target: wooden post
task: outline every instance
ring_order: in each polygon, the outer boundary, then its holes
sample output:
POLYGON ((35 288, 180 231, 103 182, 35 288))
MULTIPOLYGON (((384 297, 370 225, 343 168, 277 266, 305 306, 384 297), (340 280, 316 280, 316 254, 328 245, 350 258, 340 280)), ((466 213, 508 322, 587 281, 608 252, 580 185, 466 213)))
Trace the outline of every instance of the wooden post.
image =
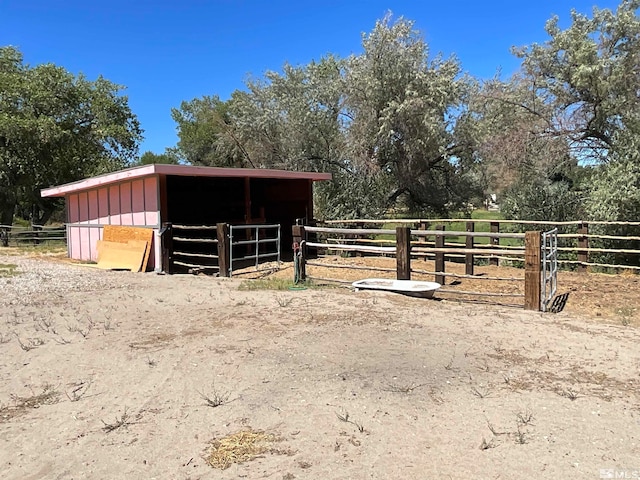
POLYGON ((172 274, 174 270, 173 267, 173 237, 172 224, 168 222, 164 222, 159 232, 161 244, 162 258, 162 270, 168 274, 172 274))
MULTIPOLYGON (((588 262, 588 256, 589 240, 587 236, 588 234, 588 223, 580 223, 578 229, 578 234, 585 235, 578 238, 578 248, 580 249, 578 252, 578 261, 586 263, 588 262)), ((583 273, 587 273, 587 265, 581 263, 578 267, 578 272, 583 273)))
POLYGON ((296 253, 295 248, 296 243, 300 249, 302 254, 301 259, 299 266, 299 278, 302 282, 306 280, 306 263, 307 255, 306 238, 305 227, 301 224, 292 226, 292 234, 294 245, 294 257, 296 253))
MULTIPOLYGON (((465 256, 465 275, 474 275, 474 254, 468 252, 465 256)), ((466 236, 465 241, 465 248, 470 249, 474 248, 474 236, 466 236)), ((466 222, 466 232, 474 232, 474 222, 466 222)))
POLYGON ((218 256, 219 276, 224 277, 229 277, 230 275, 229 269, 230 265, 230 250, 229 227, 227 223, 217 223, 218 256))
POLYGON ((410 242, 411 238, 411 231, 410 227, 396 227, 396 248, 397 270, 397 280, 411 280, 411 257, 410 259, 411 246, 410 242))
MULTIPOLYGON (((500 222, 490 222, 490 233, 500 233, 500 222)), ((491 246, 499 245, 500 242, 499 237, 490 237, 490 242, 489 242, 491 246)), ((498 266, 499 264, 499 258, 489 258, 489 265, 498 266)))
POLYGON ((525 309, 538 311, 541 310, 541 231, 529 231, 525 233, 525 309))
MULTIPOLYGON (((437 272, 435 276, 435 282, 445 285, 445 275, 440 275, 437 273, 445 273, 445 255, 443 251, 435 253, 435 271, 437 272)), ((443 249, 445 245, 445 239, 444 235, 437 235, 435 238, 435 248, 443 249)), ((437 225, 436 230, 442 231, 446 230, 444 225, 437 225)))
MULTIPOLYGON (((420 221, 419 224, 418 229, 424 231, 428 230, 429 224, 429 223, 424 221, 420 221)), ((420 236, 419 238, 418 236, 418 243, 421 244, 426 244, 428 239, 424 236, 420 236)), ((421 260, 426 261, 428 257, 425 253, 421 260)), ((427 245, 420 245, 421 246, 423 247, 427 245)))

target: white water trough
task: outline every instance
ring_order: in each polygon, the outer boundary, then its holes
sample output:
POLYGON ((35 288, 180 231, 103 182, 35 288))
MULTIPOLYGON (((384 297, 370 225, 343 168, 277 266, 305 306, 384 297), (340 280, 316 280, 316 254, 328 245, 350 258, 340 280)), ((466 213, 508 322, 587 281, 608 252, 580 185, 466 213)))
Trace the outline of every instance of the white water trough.
POLYGON ((398 280, 371 278, 353 282, 352 285, 357 291, 363 289, 390 291, 416 297, 427 298, 431 298, 436 290, 441 287, 441 284, 434 282, 403 280, 398 280))

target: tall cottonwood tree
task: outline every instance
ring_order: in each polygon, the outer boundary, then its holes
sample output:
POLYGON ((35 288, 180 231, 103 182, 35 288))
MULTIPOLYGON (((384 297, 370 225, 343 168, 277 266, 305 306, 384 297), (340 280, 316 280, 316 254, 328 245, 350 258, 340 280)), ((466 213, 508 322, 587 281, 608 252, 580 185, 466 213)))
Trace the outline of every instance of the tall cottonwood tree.
POLYGON ((53 64, 43 64, 32 67, 24 63, 22 53, 14 47, 1 47, 0 52, 0 223, 10 224, 16 208, 35 223, 44 224, 57 206, 54 200, 40 198, 40 188, 78 180, 91 175, 111 171, 128 165, 135 157, 142 132, 125 96, 119 95, 122 88, 101 77, 91 82, 81 75, 76 76, 53 64))
POLYGON ((465 202, 471 194, 472 176, 466 173, 466 158, 453 133, 468 82, 460 77, 460 68, 456 59, 430 58, 427 45, 410 21, 401 18, 395 21, 387 14, 362 41, 363 53, 344 59, 329 56, 302 66, 285 65, 281 72, 267 72, 263 78, 250 80, 245 91, 235 91, 226 105, 226 115, 224 123, 207 120, 210 132, 215 131, 207 143, 215 152, 225 152, 226 156, 215 159, 234 158, 235 165, 332 172, 334 180, 319 185, 317 191, 320 214, 327 217, 378 215, 390 207, 401 206, 441 213, 465 202))

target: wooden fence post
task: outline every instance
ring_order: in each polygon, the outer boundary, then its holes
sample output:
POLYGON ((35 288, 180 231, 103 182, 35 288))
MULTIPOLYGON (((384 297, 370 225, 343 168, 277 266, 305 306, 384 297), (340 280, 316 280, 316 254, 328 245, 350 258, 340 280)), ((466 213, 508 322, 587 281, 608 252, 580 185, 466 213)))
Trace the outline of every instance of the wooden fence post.
MULTIPOLYGON (((419 223, 418 229, 424 231, 428 230, 429 224, 430 223, 421 220, 419 223)), ((427 240, 425 236, 421 236, 419 237, 418 238, 418 243, 421 244, 426 244, 427 240)), ((428 257, 426 253, 422 258, 423 261, 426 261, 428 257)), ((418 245, 422 247, 427 246, 425 245, 418 245)))
POLYGON ((411 250, 411 246, 410 242, 411 238, 411 231, 410 227, 396 227, 396 248, 397 270, 397 280, 411 280, 411 259, 410 254, 411 250))
POLYGON ((525 234, 525 309, 538 311, 541 310, 541 231, 527 231, 525 234))
MULTIPOLYGON (((304 281, 306 280, 306 261, 307 257, 306 236, 305 229, 303 225, 293 225, 292 228, 292 234, 294 245, 295 247, 296 243, 300 249, 302 253, 299 266, 298 265, 299 271, 299 280, 304 281)), ((294 247, 294 263, 296 260, 295 256, 296 252, 294 247)))
POLYGON ((230 265, 230 257, 231 253, 230 249, 229 230, 228 224, 224 223, 216 223, 217 230, 218 250, 218 258, 219 276, 224 277, 229 277, 230 275, 229 269, 230 265))
POLYGON ((162 256, 162 268, 165 273, 172 274, 174 270, 173 267, 173 232, 171 223, 165 222, 159 232, 160 236, 162 256))
MULTIPOLYGON (((465 275, 474 275, 474 253, 467 253, 465 256, 465 275)), ((470 249, 474 249, 474 237, 469 235, 465 239, 465 248, 470 249)), ((466 232, 474 232, 474 228, 475 226, 474 222, 466 222, 466 232)))
POLYGON ((585 235, 578 238, 578 248, 581 250, 578 250, 578 256, 577 260, 585 263, 580 263, 578 267, 578 272, 583 273, 587 273, 588 251, 589 246, 588 229, 588 223, 579 223, 578 231, 578 235, 585 235))
MULTIPOLYGON (((445 273, 445 255, 443 251, 435 252, 435 271, 437 272, 435 276, 435 282, 445 285, 445 275, 439 275, 438 273, 445 273)), ((435 248, 440 249, 444 249, 445 239, 444 235, 437 235, 435 238, 435 248)), ((442 231, 446 230, 444 225, 437 225, 436 230, 442 231)))
MULTIPOLYGON (((500 233, 500 222, 490 222, 490 233, 500 233)), ((499 245, 500 241, 499 237, 491 237, 489 242, 491 246, 499 245)), ((499 258, 489 258, 489 265, 498 266, 499 264, 499 258)))

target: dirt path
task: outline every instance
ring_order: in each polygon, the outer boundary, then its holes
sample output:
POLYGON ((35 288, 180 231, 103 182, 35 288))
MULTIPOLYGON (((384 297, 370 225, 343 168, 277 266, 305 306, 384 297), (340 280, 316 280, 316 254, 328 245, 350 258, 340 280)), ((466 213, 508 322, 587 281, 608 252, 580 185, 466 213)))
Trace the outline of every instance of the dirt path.
MULTIPOLYGON (((39 261, 21 262, 22 272, 37 271, 29 281, 42 283, 29 296, 17 295, 21 274, 0 280, 0 409, 0 477, 4 479, 81 478, 273 478, 277 479, 452 478, 601 478, 601 468, 630 473, 640 470, 640 335, 635 327, 571 312, 548 316, 513 308, 443 300, 422 300, 382 293, 353 292, 342 289, 310 289, 302 291, 238 291, 241 280, 106 272, 39 261), (219 470, 206 463, 214 441, 242 431, 270 434, 256 458, 219 470), (71 285, 61 292, 51 279, 48 266, 71 285)), ((0 264, 16 260, 0 256, 0 264)))

